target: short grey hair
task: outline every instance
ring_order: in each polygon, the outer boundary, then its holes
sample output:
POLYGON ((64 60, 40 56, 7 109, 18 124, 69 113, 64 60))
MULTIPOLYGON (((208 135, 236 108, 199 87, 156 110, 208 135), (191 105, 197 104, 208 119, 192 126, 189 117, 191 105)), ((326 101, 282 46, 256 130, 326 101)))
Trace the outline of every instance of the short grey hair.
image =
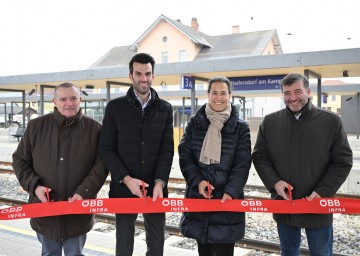
POLYGON ((63 83, 55 87, 54 92, 54 98, 56 94, 56 93, 59 88, 68 88, 72 87, 76 88, 80 95, 80 92, 77 86, 72 83, 68 82, 64 82, 66 83, 63 83))

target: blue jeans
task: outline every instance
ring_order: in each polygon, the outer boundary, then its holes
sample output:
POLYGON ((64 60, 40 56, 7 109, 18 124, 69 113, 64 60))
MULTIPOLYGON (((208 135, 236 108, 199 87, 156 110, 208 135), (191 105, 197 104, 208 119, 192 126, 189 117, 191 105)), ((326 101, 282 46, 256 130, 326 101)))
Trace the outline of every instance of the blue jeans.
MULTIPOLYGON (((333 255, 333 225, 328 226, 319 228, 305 228, 305 230, 308 242, 309 251, 311 256, 329 256, 333 255)), ((277 225, 280 242, 280 248, 281 256, 300 256, 301 230, 300 228, 278 223, 277 225)))
POLYGON ((38 240, 39 240, 42 245, 42 251, 41 255, 44 256, 61 256, 62 254, 62 248, 64 251, 65 256, 83 256, 82 251, 84 247, 86 239, 86 234, 64 240, 63 242, 59 242, 54 240, 52 240, 44 236, 39 233, 37 233, 38 240))

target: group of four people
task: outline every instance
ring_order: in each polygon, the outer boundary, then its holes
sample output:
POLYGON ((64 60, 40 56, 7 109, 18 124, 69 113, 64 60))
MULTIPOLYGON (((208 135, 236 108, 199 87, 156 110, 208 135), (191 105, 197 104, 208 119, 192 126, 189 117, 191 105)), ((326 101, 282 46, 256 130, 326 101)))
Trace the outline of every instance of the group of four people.
MULTIPOLYGON (((129 78, 132 84, 125 96, 112 100, 107 105, 102 125, 82 114, 80 106, 81 98, 78 88, 73 83, 62 83, 54 89, 54 112, 30 121, 23 137, 13 155, 13 167, 21 185, 29 194, 29 203, 53 201, 71 201, 95 198, 110 170, 111 178, 109 198, 129 198, 144 197, 143 189, 154 200, 168 196, 167 186, 174 154, 173 127, 173 111, 170 103, 161 99, 151 86, 154 79, 155 60, 149 54, 138 53, 129 62, 129 78)), ((292 199, 327 197, 333 197, 347 177, 352 167, 352 152, 339 116, 315 107, 310 100, 309 80, 302 75, 291 73, 282 80, 281 88, 286 108, 265 117, 260 126, 255 146, 251 153, 250 128, 240 117, 237 109, 231 102, 231 83, 227 77, 213 77, 208 84, 208 101, 190 118, 178 147, 180 168, 187 184, 185 198, 220 199, 222 203, 234 199, 244 199, 244 191, 252 161, 266 188, 271 192, 272 198, 289 200, 287 188, 292 190, 292 199)), ((184 236, 195 239, 198 244, 198 252, 200 256, 233 255, 235 242, 243 238, 245 233, 245 212, 187 212, 182 215, 179 228, 184 236)), ((305 228, 311 255, 332 255, 332 214, 274 214, 278 229, 281 255, 300 255, 301 228, 305 228)), ((61 255, 63 250, 66 255, 81 255, 86 239, 86 234, 94 225, 94 215, 62 215, 50 217, 32 218, 30 222, 42 245, 42 255, 61 255)), ((144 215, 147 248, 146 256, 159 256, 164 254, 164 241, 165 213, 149 213, 144 215)), ((116 214, 116 256, 130 256, 133 252, 136 214, 116 214)))

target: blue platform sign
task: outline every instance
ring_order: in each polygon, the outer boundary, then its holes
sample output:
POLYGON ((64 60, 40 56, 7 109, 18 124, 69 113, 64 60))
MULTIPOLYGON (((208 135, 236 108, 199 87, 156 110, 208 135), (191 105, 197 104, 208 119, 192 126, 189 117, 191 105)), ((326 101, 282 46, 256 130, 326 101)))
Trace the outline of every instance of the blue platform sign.
POLYGON ((274 75, 270 76, 266 76, 246 77, 233 77, 228 79, 231 81, 232 89, 233 91, 250 90, 265 90, 276 89, 280 89, 281 85, 281 80, 286 76, 284 75, 274 75))
MULTIPOLYGON (((186 111, 184 111, 186 115, 190 115, 191 113, 191 108, 189 107, 185 107, 184 110, 186 111)), ((183 113, 183 108, 178 108, 179 113, 183 113)))
POLYGON ((181 89, 192 89, 195 84, 195 79, 193 77, 189 76, 182 76, 181 81, 181 89))

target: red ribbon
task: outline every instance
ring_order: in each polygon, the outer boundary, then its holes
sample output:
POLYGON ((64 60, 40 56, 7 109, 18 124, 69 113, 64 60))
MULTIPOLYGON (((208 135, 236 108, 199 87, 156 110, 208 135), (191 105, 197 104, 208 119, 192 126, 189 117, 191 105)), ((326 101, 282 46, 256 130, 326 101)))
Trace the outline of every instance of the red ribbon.
POLYGON ((118 213, 149 213, 172 212, 196 212, 219 211, 244 212, 280 213, 297 214, 308 213, 327 214, 332 213, 355 214, 360 214, 360 199, 332 198, 316 198, 311 201, 305 199, 293 200, 293 203, 286 200, 229 200, 221 204, 221 199, 215 199, 210 201, 206 199, 163 198, 159 198, 154 202, 149 198, 110 198, 103 198, 101 199, 80 200, 73 202, 64 201, 60 202, 40 203, 9 207, 0 210, 0 219, 4 220, 50 216, 70 214, 118 213))

